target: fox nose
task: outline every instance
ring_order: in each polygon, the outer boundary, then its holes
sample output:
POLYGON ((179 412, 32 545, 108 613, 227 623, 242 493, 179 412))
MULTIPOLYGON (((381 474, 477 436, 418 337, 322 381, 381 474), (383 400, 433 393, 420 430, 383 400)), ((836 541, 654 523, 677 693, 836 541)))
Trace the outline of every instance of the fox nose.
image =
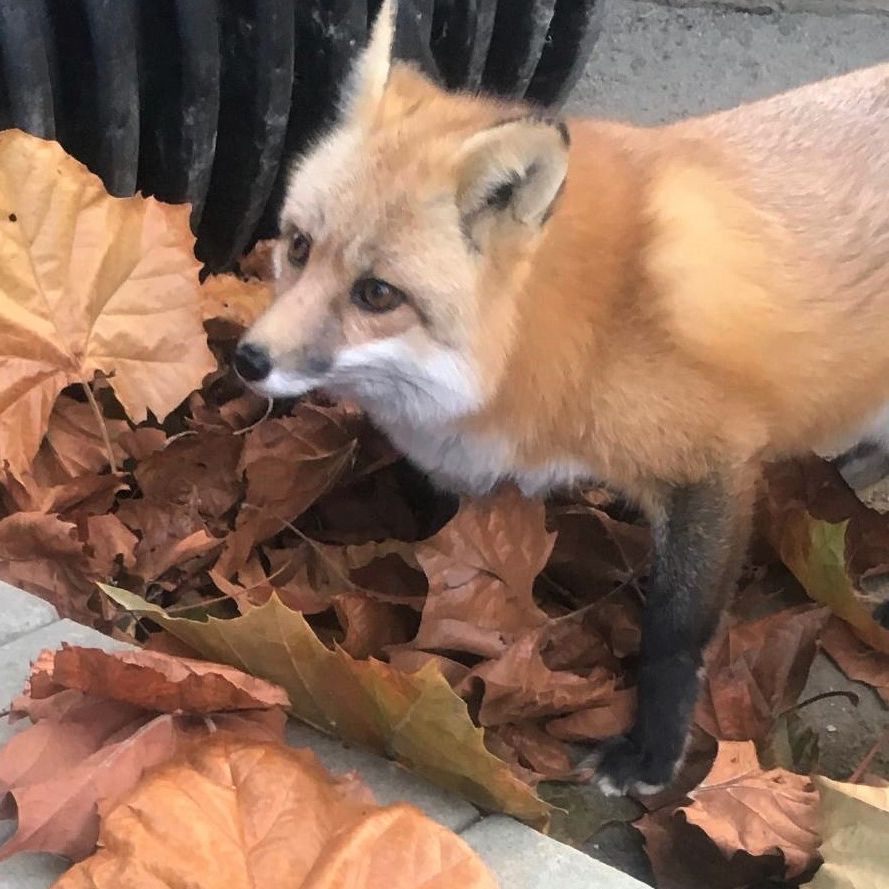
POLYGON ((272 363, 268 351, 260 346, 245 342, 240 342, 237 348, 234 359, 234 366, 237 373, 247 382, 257 382, 267 377, 272 369, 272 363))

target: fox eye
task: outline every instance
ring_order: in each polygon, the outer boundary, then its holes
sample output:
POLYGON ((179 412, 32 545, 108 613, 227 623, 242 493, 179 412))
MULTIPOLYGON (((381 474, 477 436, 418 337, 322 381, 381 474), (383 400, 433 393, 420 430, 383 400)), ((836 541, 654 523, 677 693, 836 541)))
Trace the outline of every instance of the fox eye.
POLYGON ((311 249, 311 243, 308 237, 301 232, 297 231, 292 234, 288 248, 288 260, 290 264, 297 268, 301 268, 305 266, 308 260, 311 249))
POLYGON ((407 299, 403 292, 386 282, 372 278, 368 278, 357 281, 352 289, 352 301, 361 308, 367 311, 375 313, 382 313, 394 310, 407 299))

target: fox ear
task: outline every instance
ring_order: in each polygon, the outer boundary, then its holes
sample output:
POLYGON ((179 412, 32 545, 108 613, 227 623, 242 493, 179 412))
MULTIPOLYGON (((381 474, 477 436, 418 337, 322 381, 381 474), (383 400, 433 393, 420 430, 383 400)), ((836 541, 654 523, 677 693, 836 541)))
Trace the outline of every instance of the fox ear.
POLYGON ((368 43, 355 62, 344 93, 344 110, 346 118, 365 122, 372 119, 382 99, 390 73, 395 32, 398 0, 384 0, 374 21, 368 43))
POLYGON ((541 226, 546 222, 563 186, 567 171, 570 138, 566 126, 561 122, 529 117, 503 123, 472 135, 457 154, 458 188, 457 199, 465 230, 472 232, 475 222, 492 213, 509 213, 516 222, 531 226, 541 226))

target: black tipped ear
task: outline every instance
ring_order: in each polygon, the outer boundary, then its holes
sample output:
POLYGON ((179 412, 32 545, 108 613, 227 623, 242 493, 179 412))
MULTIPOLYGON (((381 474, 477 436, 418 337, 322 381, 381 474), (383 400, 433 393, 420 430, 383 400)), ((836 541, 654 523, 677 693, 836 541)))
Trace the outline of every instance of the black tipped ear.
POLYGON ((467 229, 487 211, 498 213, 509 212, 515 221, 530 226, 542 226, 549 217, 564 183, 567 171, 570 138, 565 123, 528 117, 503 123, 478 133, 468 139, 458 154, 458 206, 467 229))

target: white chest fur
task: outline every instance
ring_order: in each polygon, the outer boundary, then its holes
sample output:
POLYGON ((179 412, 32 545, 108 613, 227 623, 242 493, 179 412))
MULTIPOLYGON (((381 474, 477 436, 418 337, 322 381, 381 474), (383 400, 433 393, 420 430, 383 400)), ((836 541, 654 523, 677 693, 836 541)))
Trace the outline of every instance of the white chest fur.
POLYGON ((579 481, 592 479, 590 469, 579 461, 570 459, 549 461, 530 467, 521 465, 517 461, 515 444, 503 437, 459 432, 447 427, 411 427, 399 424, 387 425, 382 426, 394 443, 414 464, 430 475, 434 482, 446 489, 473 494, 481 494, 490 490, 500 481, 513 480, 526 496, 539 496, 554 488, 567 487, 579 481))

